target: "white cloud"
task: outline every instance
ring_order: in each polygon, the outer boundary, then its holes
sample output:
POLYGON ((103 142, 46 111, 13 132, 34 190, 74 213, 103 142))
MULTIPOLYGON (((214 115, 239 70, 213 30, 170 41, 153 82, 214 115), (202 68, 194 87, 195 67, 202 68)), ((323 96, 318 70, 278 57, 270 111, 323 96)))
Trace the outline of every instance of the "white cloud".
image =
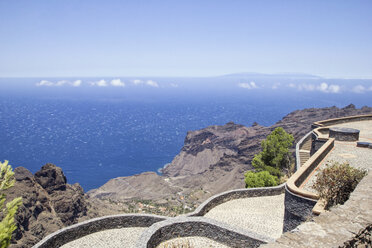
POLYGON ((135 79, 131 81, 134 83, 132 84, 138 85, 143 83, 143 81, 139 79, 135 79))
POLYGON ((41 80, 40 82, 35 85, 38 86, 53 86, 54 84, 55 83, 45 80, 41 80))
POLYGON ((341 87, 338 85, 334 84, 328 85, 328 84, 324 82, 318 85, 310 84, 303 83, 303 84, 296 85, 292 83, 288 85, 288 87, 293 88, 295 88, 300 91, 320 91, 326 93, 340 93, 341 91, 341 87))
MULTIPOLYGON (((316 90, 317 87, 315 85, 311 84, 301 84, 299 85, 298 86, 298 90, 303 91, 301 90, 308 91, 312 91, 316 90)), ((319 87, 318 88, 319 90, 319 87)))
POLYGON ((318 90, 325 93, 339 93, 341 88, 340 87, 339 85, 332 85, 334 84, 329 85, 326 83, 325 82, 321 83, 317 88, 317 90, 318 90))
POLYGON ((242 88, 249 89, 254 89, 258 88, 258 87, 255 82, 251 81, 250 83, 239 83, 238 86, 242 88))
POLYGON ((49 81, 45 80, 41 80, 40 82, 35 85, 38 86, 61 86, 68 85, 76 87, 80 86, 82 84, 82 80, 76 80, 72 82, 65 80, 61 80, 56 82, 56 83, 49 81))
POLYGON ((328 84, 323 82, 324 83, 319 84, 321 85, 317 87, 318 90, 323 92, 327 92, 328 90, 328 84))
POLYGON ((82 84, 82 80, 76 80, 70 84, 74 87, 78 87, 82 84))
POLYGON ((111 85, 113 86, 120 87, 124 87, 125 85, 126 84, 119 79, 114 79, 112 80, 111 81, 111 85))
POLYGON ((330 93, 339 93, 341 91, 341 87, 338 85, 333 85, 333 84, 329 86, 328 89, 330 93))
POLYGON ((178 84, 172 83, 171 82, 170 86, 176 88, 178 87, 178 84))
POLYGON ((64 84, 68 84, 69 82, 65 80, 60 80, 62 81, 57 81, 59 82, 55 83, 55 86, 63 86, 64 84))
POLYGON ((92 86, 105 87, 108 85, 106 81, 103 79, 101 80, 96 82, 92 82, 91 84, 92 86))
POLYGON ((361 85, 356 85, 358 86, 353 87, 352 92, 357 93, 364 93, 366 89, 365 87, 361 85))
POLYGON ((279 83, 274 83, 274 84, 271 88, 274 90, 278 89, 281 84, 279 83))
POLYGON ((149 80, 145 83, 148 85, 152 87, 159 87, 158 83, 152 80, 149 80))

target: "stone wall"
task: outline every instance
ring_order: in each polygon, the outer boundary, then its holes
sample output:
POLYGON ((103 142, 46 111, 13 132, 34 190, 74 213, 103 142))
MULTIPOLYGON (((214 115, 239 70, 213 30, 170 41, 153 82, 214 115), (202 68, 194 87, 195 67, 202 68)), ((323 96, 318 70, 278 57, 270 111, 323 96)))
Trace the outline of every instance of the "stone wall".
POLYGON ((92 233, 109 229, 121 228, 130 227, 148 227, 152 225, 157 222, 167 219, 167 217, 153 215, 139 214, 126 214, 124 215, 119 215, 107 216, 93 219, 77 224, 68 227, 51 234, 44 238, 44 239, 34 246, 34 248, 57 248, 71 241, 75 240, 92 233))
POLYGON ((295 228, 300 224, 305 221, 310 217, 313 216, 312 210, 317 202, 317 200, 315 200, 297 195, 289 191, 287 187, 285 187, 285 208, 283 228, 283 232, 291 231, 295 228))
POLYGON ((245 230, 240 230, 213 220, 200 217, 178 217, 180 218, 175 218, 165 221, 157 223, 152 226, 145 232, 142 235, 138 241, 136 247, 141 248, 154 248, 163 242, 174 238, 183 237, 196 236, 205 237, 221 243, 231 247, 257 247, 264 243, 273 242, 274 240, 264 236, 245 230))
POLYGON ((247 189, 243 189, 233 190, 221 193, 211 197, 204 202, 193 212, 187 215, 190 216, 201 216, 205 215, 208 211, 217 206, 228 201, 241 198, 255 197, 264 196, 269 196, 278 195, 284 193, 285 184, 281 184, 281 185, 273 187, 251 188, 247 189))

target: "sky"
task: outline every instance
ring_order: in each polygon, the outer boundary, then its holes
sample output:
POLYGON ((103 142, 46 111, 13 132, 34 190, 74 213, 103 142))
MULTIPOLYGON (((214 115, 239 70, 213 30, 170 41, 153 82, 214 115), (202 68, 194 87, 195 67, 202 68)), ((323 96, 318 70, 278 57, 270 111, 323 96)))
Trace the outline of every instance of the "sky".
POLYGON ((67 77, 130 76, 207 77, 242 72, 275 73, 308 73, 333 78, 372 78, 372 0, 310 0, 242 0, 152 1, 132 0, 120 1, 108 0, 104 1, 92 0, 0 0, 0 77, 67 77))

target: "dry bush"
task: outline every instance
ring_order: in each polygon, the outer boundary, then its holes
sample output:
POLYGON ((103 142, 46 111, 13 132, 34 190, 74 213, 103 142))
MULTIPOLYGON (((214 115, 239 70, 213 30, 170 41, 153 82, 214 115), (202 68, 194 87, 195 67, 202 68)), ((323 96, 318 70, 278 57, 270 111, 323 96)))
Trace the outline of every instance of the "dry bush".
POLYGON ((347 163, 341 164, 337 162, 329 165, 318 174, 316 181, 313 186, 314 189, 318 191, 320 198, 326 201, 325 209, 328 209, 333 206, 338 204, 342 204, 346 202, 349 198, 350 194, 361 180, 367 173, 365 170, 359 169, 352 167, 347 163))

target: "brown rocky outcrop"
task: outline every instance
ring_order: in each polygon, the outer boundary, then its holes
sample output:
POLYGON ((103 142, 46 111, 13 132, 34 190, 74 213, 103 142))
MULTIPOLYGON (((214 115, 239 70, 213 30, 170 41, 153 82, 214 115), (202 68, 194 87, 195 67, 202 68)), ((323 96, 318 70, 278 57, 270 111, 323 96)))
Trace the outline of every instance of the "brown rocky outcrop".
POLYGON ((67 184, 65 176, 60 168, 52 164, 45 164, 34 176, 30 171, 23 167, 18 167, 14 169, 16 181, 14 187, 10 188, 6 193, 9 199, 21 196, 23 202, 18 211, 16 217, 17 229, 14 233, 11 247, 30 247, 36 243, 42 238, 48 234, 58 230, 66 226, 77 223, 78 219, 87 214, 87 204, 86 197, 80 185, 76 184, 72 185, 67 184))

